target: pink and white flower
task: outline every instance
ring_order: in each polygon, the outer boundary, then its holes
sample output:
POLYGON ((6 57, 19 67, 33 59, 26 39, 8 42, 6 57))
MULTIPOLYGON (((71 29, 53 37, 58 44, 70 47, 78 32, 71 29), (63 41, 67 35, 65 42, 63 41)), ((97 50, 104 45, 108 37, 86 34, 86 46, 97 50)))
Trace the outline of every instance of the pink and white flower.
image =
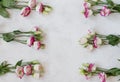
POLYGON ((88 39, 87 41, 87 38, 84 38, 84 37, 80 39, 80 44, 84 44, 87 43, 88 39))
POLYGON ((30 8, 34 8, 36 5, 36 0, 29 0, 28 5, 30 8))
POLYGON ((41 42, 39 41, 35 41, 33 45, 34 48, 38 50, 39 50, 41 46, 41 42))
POLYGON ((21 80, 24 75, 24 71, 23 67, 19 66, 17 66, 16 69, 16 73, 19 78, 20 78, 21 80))
POLYGON ((106 75, 103 71, 102 73, 99 73, 98 75, 101 80, 101 82, 106 82, 106 75))
POLYGON ((87 2, 84 3, 84 8, 90 8, 91 6, 91 4, 87 2))
POLYGON ((93 14, 93 11, 91 9, 85 8, 84 12, 84 16, 87 18, 93 14))
POLYGON ((31 8, 27 6, 28 7, 24 7, 21 11, 21 15, 24 17, 28 16, 30 14, 31 10, 31 8))
POLYGON ((88 67, 88 72, 92 72, 96 70, 96 68, 95 64, 91 63, 90 63, 88 67))
POLYGON ((102 40, 98 37, 95 36, 94 38, 93 45, 94 43, 94 48, 98 48, 100 44, 101 45, 102 44, 102 40))
POLYGON ((41 64, 38 64, 34 65, 33 69, 38 72, 41 70, 43 70, 43 68, 41 64))
POLYGON ((41 3, 39 3, 36 7, 36 11, 40 13, 42 13, 44 10, 44 5, 41 3))
POLYGON ((36 37, 32 36, 27 40, 27 45, 31 47, 34 43, 35 42, 35 38, 36 37))
POLYGON ((100 14, 102 16, 109 16, 111 12, 111 10, 105 6, 101 9, 100 14))
POLYGON ((24 73, 27 75, 31 75, 32 73, 32 66, 30 65, 26 65, 28 66, 24 66, 24 73))

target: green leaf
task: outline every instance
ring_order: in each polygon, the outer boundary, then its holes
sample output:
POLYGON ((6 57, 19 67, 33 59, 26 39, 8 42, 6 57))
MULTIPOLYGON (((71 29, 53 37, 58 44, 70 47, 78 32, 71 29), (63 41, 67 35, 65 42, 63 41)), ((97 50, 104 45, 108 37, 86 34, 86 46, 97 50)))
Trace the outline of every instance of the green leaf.
POLYGON ((108 35, 106 38, 108 41, 110 45, 115 46, 119 44, 120 40, 118 36, 114 35, 108 35))
POLYGON ((21 66, 23 60, 21 60, 17 62, 15 66, 16 69, 17 66, 21 66))
POLYGON ((9 14, 7 10, 4 8, 0 7, 0 15, 6 18, 9 18, 9 14))
POLYGON ((107 74, 109 76, 116 76, 120 75, 120 69, 118 68, 113 68, 109 70, 108 69, 107 74))
POLYGON ((5 7, 10 8, 15 7, 16 3, 15 0, 2 0, 2 5, 5 7))
POLYGON ((16 36, 12 33, 4 33, 3 36, 3 40, 5 40, 7 42, 13 41, 15 37, 16 36))
POLYGON ((110 6, 114 6, 114 2, 111 0, 106 0, 107 2, 110 6))
POLYGON ((120 4, 119 4, 115 6, 114 5, 113 9, 118 11, 119 13, 120 11, 120 4))
POLYGON ((16 30, 12 32, 15 34, 20 34, 22 32, 20 30, 16 30))

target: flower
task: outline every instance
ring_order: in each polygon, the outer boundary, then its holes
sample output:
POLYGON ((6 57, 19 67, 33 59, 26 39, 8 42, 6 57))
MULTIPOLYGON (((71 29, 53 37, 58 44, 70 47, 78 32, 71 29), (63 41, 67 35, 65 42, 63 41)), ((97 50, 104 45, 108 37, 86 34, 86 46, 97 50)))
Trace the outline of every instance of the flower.
POLYGON ((27 75, 31 75, 32 73, 32 66, 31 65, 28 65, 24 66, 24 73, 27 75))
POLYGON ((17 66, 16 69, 16 73, 19 78, 22 79, 23 75, 24 77, 24 72, 23 67, 19 66, 17 66))
POLYGON ((33 69, 38 72, 41 70, 43 70, 43 66, 41 64, 38 64, 34 65, 33 69))
POLYGON ((35 38, 36 37, 32 36, 27 40, 28 47, 29 45, 30 47, 34 44, 35 40, 35 38))
POLYGON ((87 47, 88 50, 92 51, 94 49, 93 45, 89 44, 87 47))
POLYGON ((41 46, 41 42, 39 41, 35 41, 33 45, 34 48, 38 50, 39 50, 41 46))
POLYGON ((31 10, 31 8, 27 6, 28 7, 24 7, 21 11, 21 15, 24 17, 28 16, 30 14, 31 10))
POLYGON ((88 72, 92 72, 96 70, 96 68, 95 64, 91 63, 88 65, 88 72))
POLYGON ((33 76, 34 78, 39 79, 40 77, 40 73, 34 73, 33 76))
POLYGON ((39 3, 36 7, 36 11, 40 13, 42 13, 44 9, 44 5, 41 3, 39 3))
POLYGON ((100 0, 93 0, 91 1, 97 2, 100 0))
POLYGON ((109 16, 111 12, 112 11, 105 6, 101 9, 100 14, 102 16, 109 16))
POLYGON ((84 44, 87 43, 88 39, 87 41, 87 38, 84 37, 80 39, 80 44, 84 44))
POLYGON ((101 82, 106 82, 106 75, 103 71, 102 73, 99 73, 98 75, 101 80, 101 82))
POLYGON ((87 18, 93 14, 93 11, 87 8, 85 8, 84 12, 84 16, 87 18))
POLYGON ((28 5, 30 8, 34 8, 36 5, 36 0, 29 0, 28 5))
POLYGON ((102 44, 102 40, 98 37, 94 36, 94 42, 93 40, 94 45, 93 43, 94 47, 94 48, 98 48, 100 44, 101 45, 102 44))
POLYGON ((87 2, 84 3, 84 8, 90 8, 91 6, 91 4, 87 2))

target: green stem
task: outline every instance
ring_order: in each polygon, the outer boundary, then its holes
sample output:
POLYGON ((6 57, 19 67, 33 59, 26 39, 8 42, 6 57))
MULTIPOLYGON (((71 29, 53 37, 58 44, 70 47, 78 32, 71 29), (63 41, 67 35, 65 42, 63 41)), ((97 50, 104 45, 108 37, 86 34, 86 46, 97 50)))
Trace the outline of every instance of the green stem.
POLYGON ((26 44, 26 40, 24 40, 14 39, 14 41, 24 44, 26 44))

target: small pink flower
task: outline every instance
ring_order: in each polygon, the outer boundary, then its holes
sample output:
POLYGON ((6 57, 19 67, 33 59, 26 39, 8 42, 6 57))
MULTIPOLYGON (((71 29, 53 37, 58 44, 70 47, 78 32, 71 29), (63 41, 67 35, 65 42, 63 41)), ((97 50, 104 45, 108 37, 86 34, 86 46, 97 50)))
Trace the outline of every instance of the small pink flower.
POLYGON ((18 76, 21 80, 24 75, 24 72, 23 67, 17 66, 16 71, 17 76, 18 76))
POLYGON ((39 27, 37 26, 35 26, 34 29, 34 31, 40 31, 39 27))
POLYGON ((44 5, 41 3, 39 3, 36 7, 36 11, 40 13, 42 13, 44 10, 44 5))
POLYGON ((30 14, 31 10, 31 8, 27 6, 28 7, 24 7, 21 11, 21 15, 24 17, 28 16, 30 14))
POLYGON ((30 8, 34 8, 36 5, 36 0, 29 0, 28 5, 30 8))
POLYGON ((41 46, 41 42, 40 41, 36 41, 36 43, 35 41, 33 47, 38 50, 39 50, 41 46))
POLYGON ((83 4, 84 8, 90 8, 91 6, 91 4, 86 2, 83 4))
POLYGON ((85 8, 84 15, 86 18, 87 18, 93 14, 93 11, 87 8, 85 8))
POLYGON ((24 66, 24 73, 27 75, 31 75, 32 73, 32 66, 30 65, 26 65, 28 66, 24 66))
POLYGON ((91 72, 96 70, 96 68, 95 64, 91 63, 90 63, 88 67, 88 72, 91 72))
POLYGON ((27 41, 28 46, 30 46, 30 47, 34 44, 35 40, 34 36, 31 36, 27 41))
POLYGON ((110 9, 109 9, 105 6, 101 9, 100 14, 102 16, 109 16, 111 12, 110 9))
POLYGON ((101 80, 101 82, 106 82, 106 75, 103 71, 102 73, 98 73, 100 74, 98 75, 101 80))
POLYGON ((98 37, 94 36, 93 44, 94 48, 97 48, 98 47, 97 42, 97 38, 98 37))

